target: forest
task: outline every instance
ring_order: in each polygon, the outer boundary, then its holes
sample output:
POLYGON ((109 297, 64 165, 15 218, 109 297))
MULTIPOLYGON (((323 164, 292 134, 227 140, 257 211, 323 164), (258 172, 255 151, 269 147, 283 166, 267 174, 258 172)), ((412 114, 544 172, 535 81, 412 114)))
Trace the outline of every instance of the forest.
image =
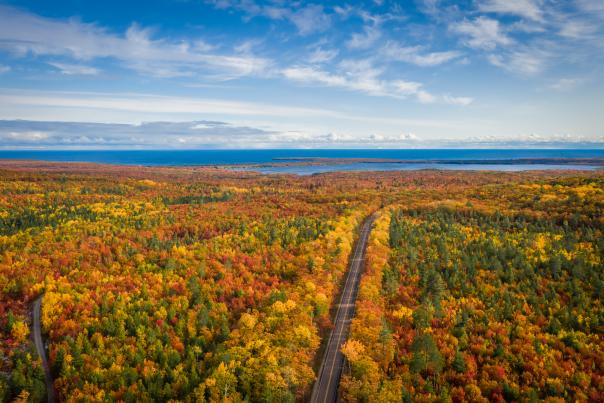
POLYGON ((442 200, 416 200, 403 204, 396 203, 383 211, 373 233, 350 337, 342 349, 348 364, 340 387, 344 401, 432 402, 437 401, 473 402, 600 401, 604 398, 604 213, 604 181, 600 178, 555 178, 519 184, 489 185, 469 189, 462 198, 442 200))
POLYGON ((353 402, 448 401, 595 401, 604 399, 604 261, 604 174, 565 171, 513 173, 435 171, 336 173, 307 176, 267 175, 210 168, 129 167, 59 163, 7 162, 0 163, 0 401, 41 402, 47 398, 43 367, 32 342, 32 302, 43 295, 41 322, 56 394, 60 401, 307 402, 320 364, 323 343, 332 325, 332 313, 361 221, 375 211, 379 216, 372 231, 349 341, 341 349, 347 359, 340 386, 340 400, 353 402))

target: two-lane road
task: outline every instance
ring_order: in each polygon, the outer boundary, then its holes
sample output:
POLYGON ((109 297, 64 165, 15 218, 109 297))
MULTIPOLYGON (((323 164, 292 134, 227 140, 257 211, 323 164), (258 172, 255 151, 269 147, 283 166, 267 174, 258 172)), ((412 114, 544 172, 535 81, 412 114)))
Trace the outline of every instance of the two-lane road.
POLYGON ((57 402, 56 395, 55 395, 52 377, 50 370, 42 337, 41 326, 40 324, 41 304, 43 296, 41 296, 34 301, 33 310, 33 337, 35 346, 41 359, 45 375, 45 379, 47 391, 48 401, 49 403, 53 403, 57 402))
POLYGON ((342 344, 346 341, 350 327, 350 323, 354 315, 359 284, 364 265, 365 253, 369 236, 376 216, 372 215, 363 222, 358 239, 349 263, 349 268, 336 312, 334 324, 324 355, 317 379, 313 388, 311 399, 311 403, 331 403, 336 401, 340 378, 344 361, 344 357, 340 350, 342 344))

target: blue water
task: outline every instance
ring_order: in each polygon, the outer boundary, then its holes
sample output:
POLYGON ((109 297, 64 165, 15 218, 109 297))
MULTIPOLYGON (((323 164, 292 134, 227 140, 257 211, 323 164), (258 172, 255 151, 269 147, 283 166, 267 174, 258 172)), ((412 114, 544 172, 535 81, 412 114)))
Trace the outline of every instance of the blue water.
POLYGON ((600 168, 596 166, 586 165, 560 164, 512 164, 508 165, 496 164, 457 164, 435 163, 412 163, 408 164, 390 163, 354 163, 350 164, 326 165, 263 167, 246 168, 243 170, 269 174, 282 173, 286 174, 309 175, 328 172, 349 171, 400 171, 430 169, 453 170, 500 171, 511 172, 535 170, 594 170, 600 168))
MULTIPOLYGON (((532 158, 604 158, 604 149, 388 149, 341 150, 321 149, 317 150, 299 149, 269 149, 265 150, 96 150, 71 150, 51 151, 31 150, 0 151, 0 159, 19 159, 70 162, 93 162, 97 163, 156 166, 211 165, 247 164, 275 162, 274 158, 303 157, 344 158, 369 158, 419 160, 452 160, 477 159, 482 160, 532 158)), ((371 164, 326 165, 297 167, 267 167, 255 170, 266 172, 288 172, 302 174, 331 171, 354 170, 390 170, 436 168, 446 169, 515 170, 538 169, 593 169, 587 166, 527 165, 457 165, 421 163, 415 164, 371 164)))

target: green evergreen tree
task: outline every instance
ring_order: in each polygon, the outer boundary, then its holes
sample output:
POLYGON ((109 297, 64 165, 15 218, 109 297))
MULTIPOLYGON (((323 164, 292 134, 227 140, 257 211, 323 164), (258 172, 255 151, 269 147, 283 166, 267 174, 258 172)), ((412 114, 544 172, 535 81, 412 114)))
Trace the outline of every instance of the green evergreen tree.
POLYGON ((459 351, 457 351, 454 357, 454 359, 452 363, 452 366, 454 370, 460 373, 462 373, 466 371, 466 363, 463 354, 459 351))
POLYGON ((425 333, 423 334, 418 334, 413 341, 411 349, 413 354, 410 366, 411 370, 415 373, 431 376, 439 374, 443 367, 443 358, 431 334, 425 333))

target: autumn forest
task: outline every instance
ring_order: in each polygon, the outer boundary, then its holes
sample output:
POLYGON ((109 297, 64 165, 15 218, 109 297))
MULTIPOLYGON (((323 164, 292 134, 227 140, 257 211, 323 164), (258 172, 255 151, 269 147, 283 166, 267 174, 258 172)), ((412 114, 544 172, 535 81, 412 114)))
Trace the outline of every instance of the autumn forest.
POLYGON ((41 331, 52 389, 60 402, 165 402, 302 402, 310 399, 361 223, 372 214, 376 215, 368 241, 349 336, 340 350, 345 358, 337 395, 342 402, 470 402, 604 401, 604 174, 566 171, 512 173, 426 170, 397 172, 333 173, 307 176, 268 175, 211 168, 130 167, 72 163, 4 162, 0 163, 0 402, 47 402, 46 370, 34 342, 33 303, 41 301, 41 331))

